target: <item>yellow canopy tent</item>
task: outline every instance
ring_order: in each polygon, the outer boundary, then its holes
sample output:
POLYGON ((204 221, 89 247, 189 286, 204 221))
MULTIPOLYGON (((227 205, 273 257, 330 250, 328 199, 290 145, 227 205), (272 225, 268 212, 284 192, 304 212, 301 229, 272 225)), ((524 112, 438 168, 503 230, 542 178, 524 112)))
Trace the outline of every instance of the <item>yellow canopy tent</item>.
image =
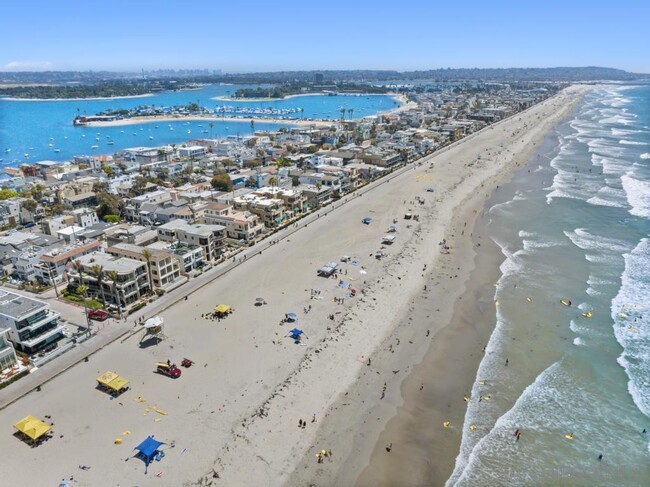
POLYGON ((228 305, 222 304, 219 305, 215 307, 215 311, 218 313, 222 313, 223 314, 228 313, 231 309, 228 305))
POLYGON ((27 436, 31 439, 35 441, 40 437, 48 432, 51 428, 45 423, 30 415, 29 415, 13 425, 16 429, 27 436))
POLYGON ((123 390, 128 386, 129 382, 126 378, 122 377, 115 373, 110 371, 108 371, 103 374, 97 378, 97 382, 102 386, 116 392, 119 392, 123 390))

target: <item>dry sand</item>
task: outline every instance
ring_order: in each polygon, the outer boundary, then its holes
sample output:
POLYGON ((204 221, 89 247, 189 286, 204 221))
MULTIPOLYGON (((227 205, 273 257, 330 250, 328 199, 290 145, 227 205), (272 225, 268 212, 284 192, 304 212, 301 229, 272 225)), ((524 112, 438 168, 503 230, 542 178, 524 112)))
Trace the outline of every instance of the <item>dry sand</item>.
MULTIPOLYGON (((320 210, 321 218, 196 292, 163 313, 168 339, 157 345, 139 349, 137 337, 110 345, 45 385, 0 411, 0 425, 4 425, 3 476, 4 484, 52 485, 73 475, 77 485, 145 486, 152 485, 352 485, 366 464, 383 450, 377 438, 403 401, 400 385, 433 344, 446 353, 444 337, 456 302, 463 293, 475 253, 469 233, 475 219, 491 189, 524 162, 539 140, 568 110, 583 88, 575 87, 511 119, 475 135, 375 186, 336 210, 320 210), (55 437, 33 450, 11 436, 12 424, 27 414, 53 417, 55 437), (164 460, 152 463, 146 475, 143 462, 131 457, 133 448, 149 434, 168 444, 164 460), (115 400, 94 388, 96 376, 111 369, 131 379, 131 389, 115 400), (359 265, 342 264, 343 279, 359 291, 352 299, 336 280, 316 277, 316 270, 327 261, 339 260, 342 255, 354 256, 359 265), (178 363, 185 356, 196 362, 177 380, 154 374, 156 361, 168 359, 178 363), (288 311, 295 311, 308 338, 298 345, 285 336, 292 325, 278 325, 288 311), (381 248, 380 239, 394 219, 398 219, 397 242, 383 249, 388 255, 379 261, 371 255, 381 248), (200 317, 222 301, 236 308, 233 315, 217 323, 200 317), (334 453, 318 465, 315 455, 322 448, 334 453), (451 254, 442 254, 438 242, 446 238, 451 254), (420 222, 402 219, 408 211, 420 215, 420 222), (254 306, 256 297, 265 297, 268 305, 254 306), (364 216, 374 217, 370 226, 360 223, 364 216), (307 421, 305 429, 297 427, 300 419, 307 421), (334 304, 333 298, 343 298, 345 304, 334 304), (414 203, 416 196, 424 199, 424 204, 414 203), (425 192, 433 184, 437 192, 425 192), (312 289, 320 292, 312 300, 312 289)), ((454 394, 455 368, 443 360, 446 370, 428 370, 429 382, 449 383, 447 394, 454 394)), ((453 461, 459 441, 458 431, 446 444, 447 458, 453 461)), ((473 375, 475 364, 458 369, 463 376, 473 375)), ((381 485, 381 479, 368 478, 369 485, 381 485)), ((459 406, 456 416, 461 419, 465 409, 459 406)), ((390 458, 398 458, 397 442, 390 458)))

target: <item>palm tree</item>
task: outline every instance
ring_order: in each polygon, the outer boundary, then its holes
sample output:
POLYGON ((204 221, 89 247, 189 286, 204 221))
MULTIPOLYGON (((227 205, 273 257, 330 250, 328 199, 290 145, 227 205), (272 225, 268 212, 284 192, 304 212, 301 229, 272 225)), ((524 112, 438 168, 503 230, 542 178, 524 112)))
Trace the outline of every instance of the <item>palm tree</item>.
POLYGON ((149 286, 149 295, 153 294, 153 283, 151 271, 151 261, 152 253, 150 249, 146 248, 142 249, 142 254, 146 261, 147 267, 149 286))
POLYGON ((102 303, 106 306, 105 292, 103 287, 104 269, 102 265, 96 264, 91 268, 90 272, 97 280, 102 299, 102 303))
POLYGON ((80 260, 77 260, 73 262, 74 269, 75 268, 76 269, 79 275, 79 285, 83 285, 83 265, 80 260))
POLYGON ((347 109, 349 119, 351 120, 352 118, 352 114, 354 111, 354 109, 352 108, 348 108, 350 109, 347 109))
POLYGON ((251 135, 254 135, 255 125, 255 123, 253 119, 250 120, 251 135))
POLYGON ((108 271, 106 274, 109 280, 112 282, 113 294, 116 301, 119 319, 123 318, 121 317, 121 302, 118 287, 117 289, 118 273, 115 271, 108 271))
POLYGON ((345 115, 346 109, 342 107, 342 108, 339 109, 339 111, 341 114, 341 120, 343 121, 345 119, 345 115))
POLYGON ((278 181, 277 177, 273 176, 269 178, 269 183, 271 186, 272 187, 275 185, 277 185, 278 181))
POLYGON ((78 285, 76 291, 77 295, 81 296, 83 300, 84 308, 84 313, 86 318, 87 324, 87 330, 89 336, 91 332, 90 328, 92 324, 88 315, 87 302, 86 300, 88 291, 88 287, 84 285, 78 285))
POLYGON ((304 117, 304 109, 302 106, 300 109, 301 115, 301 119, 305 118, 304 117))

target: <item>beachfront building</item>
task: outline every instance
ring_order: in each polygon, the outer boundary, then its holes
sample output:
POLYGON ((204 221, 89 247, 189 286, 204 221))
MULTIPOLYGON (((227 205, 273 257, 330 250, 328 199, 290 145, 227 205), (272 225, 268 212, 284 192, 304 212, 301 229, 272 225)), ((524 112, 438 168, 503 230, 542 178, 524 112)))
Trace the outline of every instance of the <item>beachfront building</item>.
POLYGON ((150 294, 151 290, 146 263, 131 258, 119 257, 99 252, 95 252, 81 257, 77 260, 82 265, 81 274, 76 267, 68 270, 69 283, 75 288, 83 284, 88 287, 88 294, 98 300, 105 298, 105 305, 118 308, 122 311, 127 311, 142 298, 150 294), (101 283, 93 273, 94 266, 102 266, 104 274, 101 283), (115 283, 110 279, 108 274, 112 272, 118 273, 115 283))
POLYGON ((14 348, 8 338, 9 333, 9 329, 0 327, 0 374, 2 374, 5 370, 10 369, 17 365, 17 359, 14 348))
POLYGON ((213 224, 225 226, 226 231, 226 238, 239 242, 246 243, 253 241, 264 232, 264 225, 260 220, 259 216, 247 211, 233 211, 231 206, 222 203, 214 202, 206 202, 203 214, 203 221, 208 224, 213 224))
POLYGON ((36 269, 36 276, 38 280, 49 285, 63 281, 63 278, 67 270, 72 267, 72 263, 83 256, 97 251, 101 247, 102 242, 95 240, 82 242, 78 242, 48 250, 40 256, 36 269))
POLYGON ((198 245, 203 248, 204 258, 208 261, 214 261, 219 260, 224 249, 225 227, 221 225, 195 224, 191 224, 181 219, 176 219, 158 227, 157 228, 159 240, 171 243, 177 243, 189 245, 198 245))
POLYGON ((182 243, 170 243, 162 241, 158 241, 147 246, 147 248, 165 251, 171 254, 177 261, 179 265, 181 274, 186 275, 191 274, 198 269, 202 268, 206 261, 204 257, 203 247, 196 245, 190 245, 182 243))
POLYGON ((46 349, 55 347, 58 341, 64 338, 64 326, 59 323, 60 314, 51 310, 47 303, 5 290, 0 290, 0 328, 8 329, 8 337, 13 343, 17 351, 30 355, 46 349))
POLYGON ((279 226, 282 222, 292 218, 308 210, 306 197, 300 192, 289 189, 274 187, 262 187, 250 193, 237 197, 233 200, 234 208, 241 211, 247 211, 258 216, 261 223, 270 228, 279 226))
MULTIPOLYGON (((152 248, 148 248, 150 253, 149 263, 152 282, 154 289, 160 289, 169 290, 172 286, 181 276, 180 265, 178 260, 168 251, 152 248)), ((125 243, 121 243, 114 246, 108 247, 106 252, 117 257, 125 257, 147 263, 142 247, 133 244, 125 243)))

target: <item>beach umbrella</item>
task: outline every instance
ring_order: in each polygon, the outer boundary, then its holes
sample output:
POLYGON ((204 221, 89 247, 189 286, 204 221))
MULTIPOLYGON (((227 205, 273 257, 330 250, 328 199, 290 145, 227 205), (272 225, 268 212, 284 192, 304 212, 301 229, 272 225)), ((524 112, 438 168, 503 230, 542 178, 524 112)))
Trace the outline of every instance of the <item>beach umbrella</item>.
POLYGON ((297 319, 297 314, 293 312, 289 312, 288 314, 287 312, 287 318, 292 321, 296 321, 297 319))
POLYGON ((295 328, 290 331, 290 332, 292 336, 299 336, 303 334, 303 331, 299 329, 295 328))
POLYGON ((264 302, 264 298, 260 297, 257 297, 255 301, 259 303, 263 303, 264 302))

